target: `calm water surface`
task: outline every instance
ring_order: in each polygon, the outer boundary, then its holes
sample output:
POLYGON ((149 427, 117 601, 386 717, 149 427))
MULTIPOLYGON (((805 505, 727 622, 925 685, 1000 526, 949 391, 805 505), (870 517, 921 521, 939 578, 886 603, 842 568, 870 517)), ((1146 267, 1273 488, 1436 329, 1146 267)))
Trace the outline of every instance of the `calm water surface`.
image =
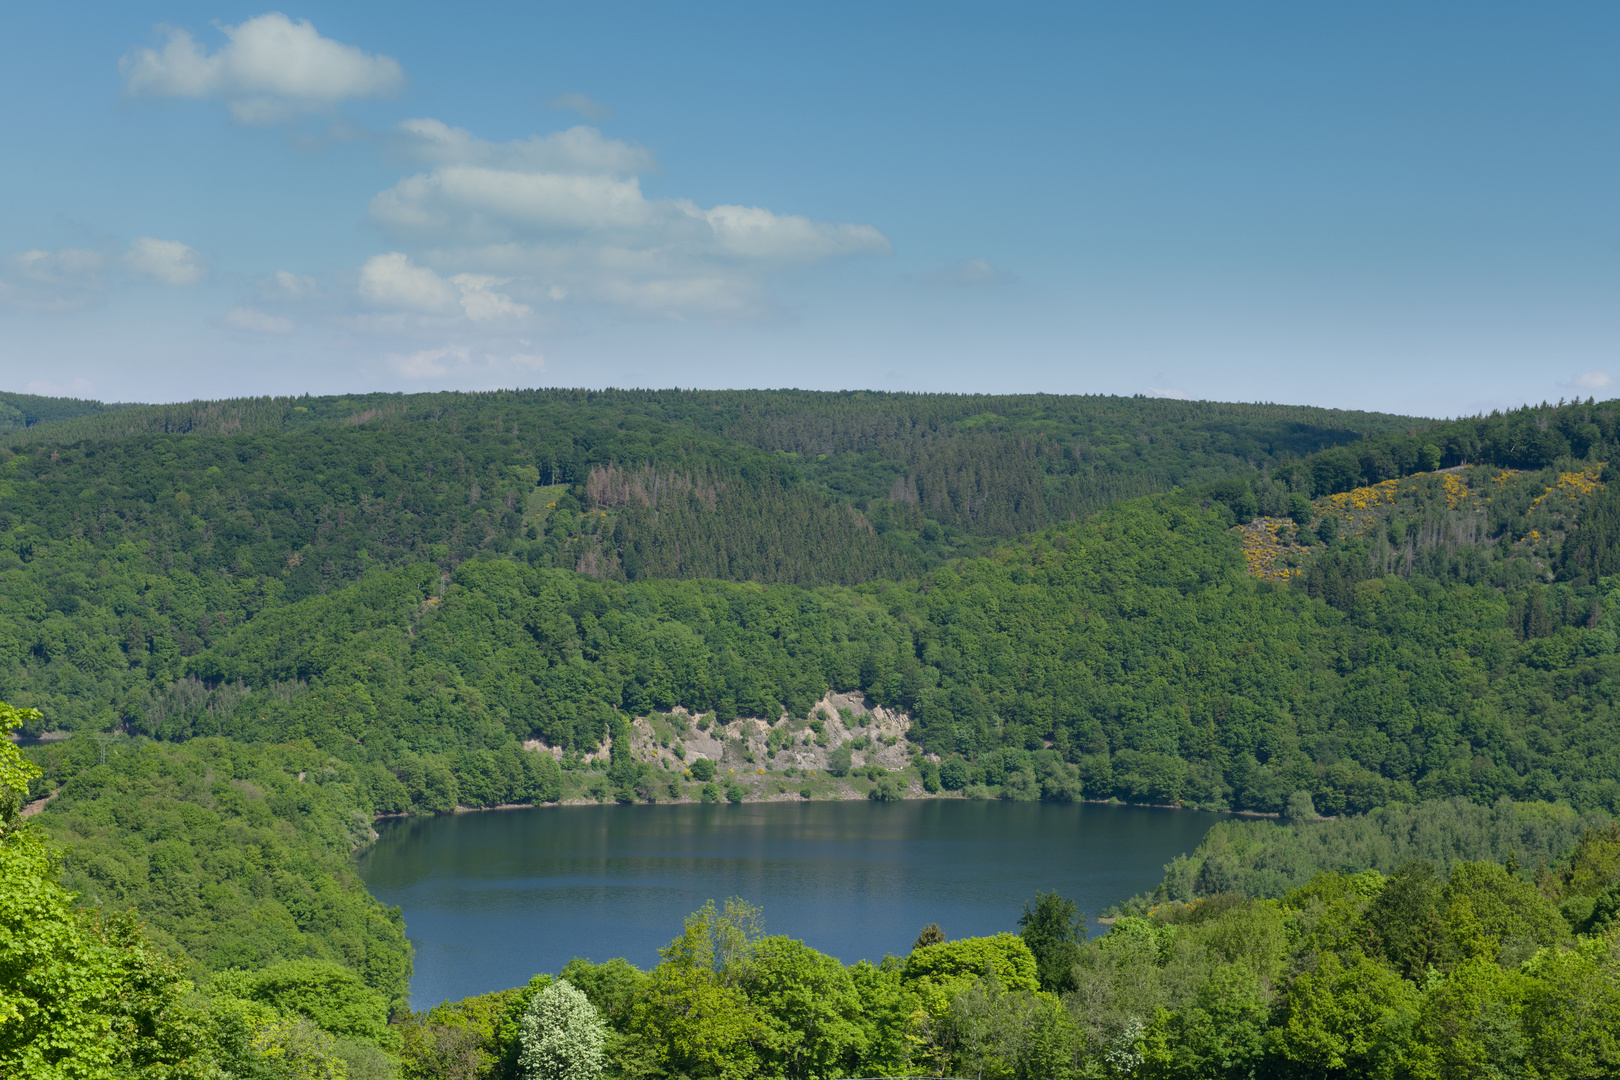
POLYGON ((1114 806, 950 801, 572 807, 488 812, 380 822, 381 839, 361 857, 360 872, 375 897, 401 908, 416 951, 412 998, 415 1008, 520 984, 538 972, 555 972, 576 955, 599 961, 620 955, 645 968, 680 930, 682 918, 706 900, 740 896, 763 908, 767 933, 786 934, 848 962, 907 951, 923 924, 937 921, 951 939, 1014 929, 1022 904, 1038 890, 1058 890, 1090 913, 1156 885, 1168 860, 1195 847, 1217 814, 1114 806))

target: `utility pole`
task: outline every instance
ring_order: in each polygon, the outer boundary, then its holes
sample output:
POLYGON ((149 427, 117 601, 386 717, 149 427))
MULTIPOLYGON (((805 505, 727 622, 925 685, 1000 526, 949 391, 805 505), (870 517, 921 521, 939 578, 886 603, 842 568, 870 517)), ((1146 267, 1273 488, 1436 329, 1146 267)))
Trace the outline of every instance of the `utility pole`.
POLYGON ((99 744, 100 750, 100 762, 103 766, 106 762, 107 750, 108 745, 116 742, 118 739, 117 733, 105 733, 103 734, 95 734, 91 737, 99 744))

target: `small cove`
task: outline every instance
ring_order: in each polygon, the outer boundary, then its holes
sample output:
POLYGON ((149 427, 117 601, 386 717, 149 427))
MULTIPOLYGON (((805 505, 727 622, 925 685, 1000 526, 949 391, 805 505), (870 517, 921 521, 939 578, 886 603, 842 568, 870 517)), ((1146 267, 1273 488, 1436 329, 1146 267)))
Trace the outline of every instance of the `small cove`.
POLYGON ((1193 848, 1220 814, 1128 806, 926 800, 889 804, 837 802, 651 806, 585 806, 488 812, 379 822, 380 839, 359 858, 360 874, 378 900, 401 907, 416 951, 411 1000, 416 1008, 523 983, 536 972, 555 972, 576 955, 599 961, 620 955, 645 968, 679 931, 683 917, 707 900, 739 896, 763 908, 767 933, 788 935, 848 962, 907 951, 922 925, 936 921, 951 939, 1014 929, 1022 903, 1038 890, 1058 890, 1090 913, 1156 885, 1169 859, 1193 848))

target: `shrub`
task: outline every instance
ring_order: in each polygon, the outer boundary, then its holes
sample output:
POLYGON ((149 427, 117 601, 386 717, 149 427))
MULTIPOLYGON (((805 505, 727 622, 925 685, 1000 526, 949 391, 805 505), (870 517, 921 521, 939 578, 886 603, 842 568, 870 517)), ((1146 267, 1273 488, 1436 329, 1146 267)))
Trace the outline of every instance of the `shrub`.
POLYGON ((712 760, 705 758, 697 758, 690 764, 689 769, 694 779, 704 783, 712 781, 715 774, 715 766, 712 760))
POLYGON ((832 775, 840 777, 847 776, 851 768, 852 760, 852 753, 850 747, 846 744, 833 749, 828 755, 827 769, 832 775))
POLYGON ((925 791, 931 794, 938 793, 941 789, 941 779, 939 767, 931 762, 923 761, 920 767, 921 782, 925 791))
POLYGON ((958 757, 952 757, 943 763, 939 768, 939 781, 941 786, 948 790, 956 791, 966 787, 971 778, 967 763, 958 757))
POLYGON ((285 1015, 302 1015, 334 1036, 354 1036, 380 1043, 393 1042, 388 1026, 389 1003, 383 995, 365 985, 360 975, 336 962, 320 959, 295 959, 272 964, 258 971, 233 971, 217 974, 210 988, 216 994, 270 1005, 285 1015))
POLYGON ((905 789, 900 779, 893 774, 885 773, 868 793, 868 798, 873 801, 885 802, 892 801, 900 801, 904 799, 905 789))
POLYGON ((727 800, 734 804, 739 804, 743 802, 746 796, 746 788, 734 782, 727 786, 725 793, 727 800))

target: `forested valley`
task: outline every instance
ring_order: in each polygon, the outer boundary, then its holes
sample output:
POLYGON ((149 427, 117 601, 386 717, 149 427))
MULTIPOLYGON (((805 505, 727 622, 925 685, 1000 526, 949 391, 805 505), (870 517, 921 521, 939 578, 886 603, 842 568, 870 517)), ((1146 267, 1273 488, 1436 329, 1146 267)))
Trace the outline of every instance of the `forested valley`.
POLYGON ((23 744, 6 759, 0 1061, 19 1075, 531 1077, 541 1035, 573 1032, 621 1076, 1603 1076, 1619 1070, 1620 744, 1620 488, 1608 463, 1620 439, 1620 402, 1574 402, 1446 421, 1301 408, 1149 399, 678 391, 539 391, 121 405, 0 396, 0 688, 23 744), (1112 800, 1273 815, 1220 825, 1149 894, 1122 905, 1091 941, 1060 897, 1032 898, 1019 934, 955 941, 926 934, 908 956, 850 967, 762 930, 746 905, 696 913, 653 971, 584 963, 521 988, 413 1014, 405 1001, 411 960, 400 917, 368 897, 351 864, 377 816, 544 802, 853 798, 1112 800))

